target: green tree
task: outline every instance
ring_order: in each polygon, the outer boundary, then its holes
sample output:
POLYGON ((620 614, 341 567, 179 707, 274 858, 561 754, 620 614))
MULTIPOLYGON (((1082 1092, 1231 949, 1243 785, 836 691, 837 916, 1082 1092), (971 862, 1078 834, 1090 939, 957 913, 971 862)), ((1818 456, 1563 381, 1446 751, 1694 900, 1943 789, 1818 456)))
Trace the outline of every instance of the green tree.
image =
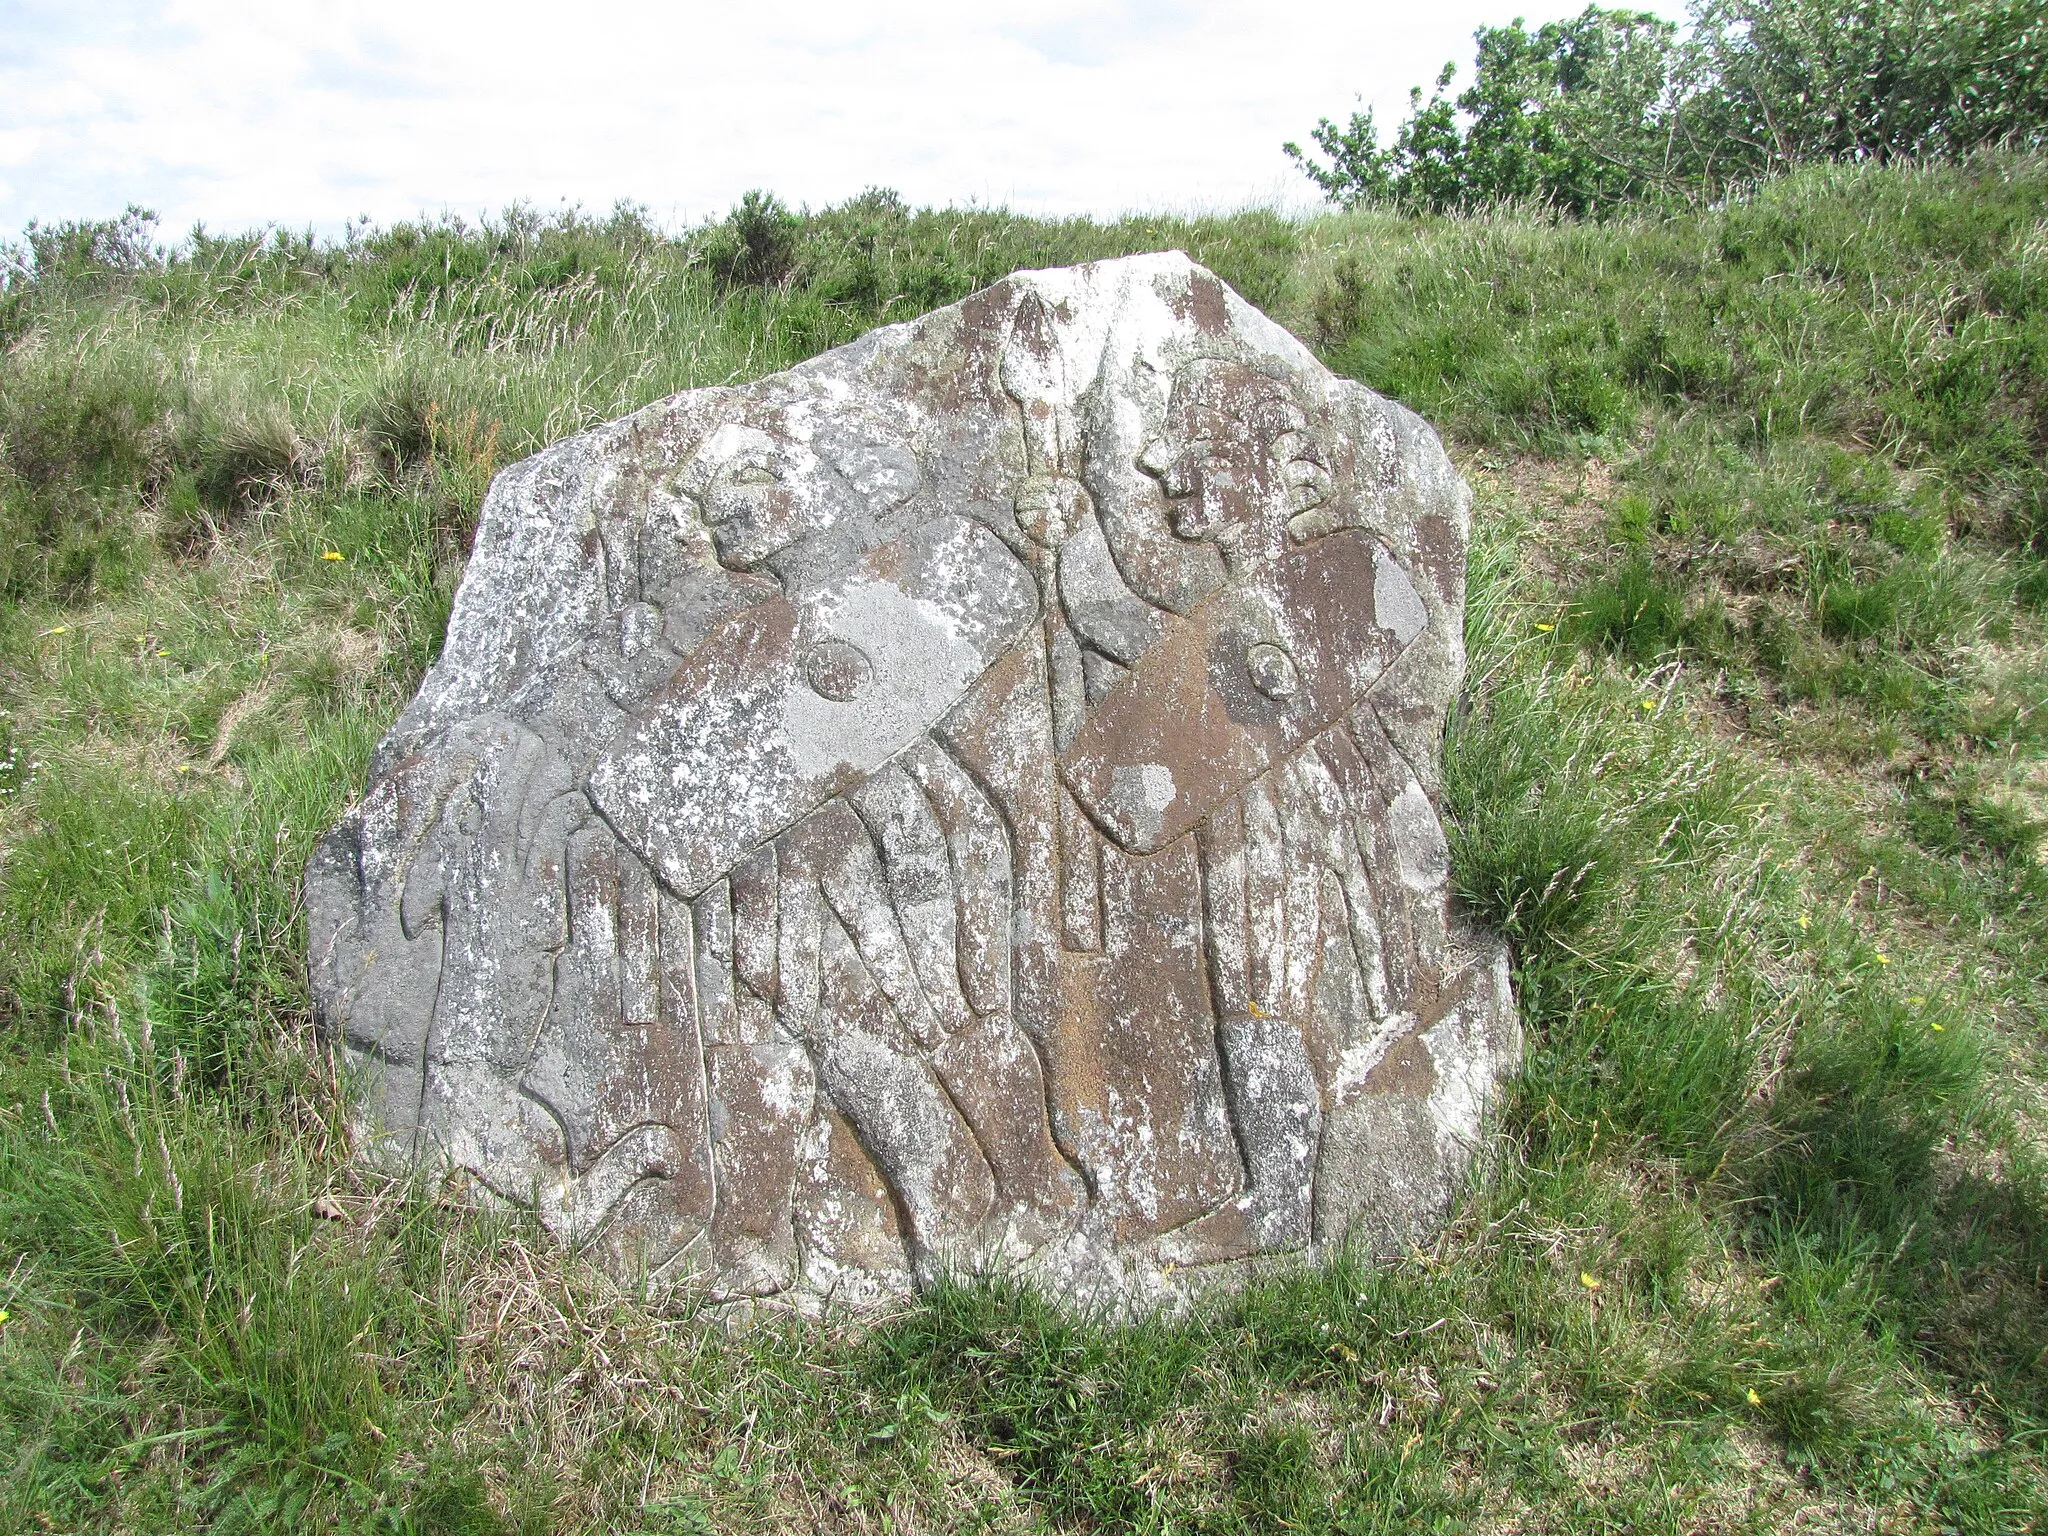
POLYGON ((1411 92, 1410 112, 1389 148, 1380 148, 1371 112, 1356 113, 1342 129, 1326 118, 1310 136, 1329 162, 1321 165, 1292 143, 1283 147, 1332 200, 1347 207, 1390 198, 1407 205, 1438 209, 1534 198, 1574 213, 1591 212, 1638 195, 1668 173, 1675 123, 1671 94, 1676 26, 1649 13, 1588 7, 1579 17, 1528 31, 1522 21, 1478 29, 1474 83, 1453 100, 1447 95, 1456 69, 1447 63, 1426 103, 1419 87, 1411 92))
POLYGON ((1348 207, 1376 201, 1439 210, 1529 199, 1580 215, 1665 194, 1713 196, 1732 183, 1805 161, 1959 153, 1989 143, 2041 144, 2048 136, 2048 0, 1697 0, 1688 32, 1652 14, 1590 6, 1576 18, 1528 30, 1521 21, 1477 30, 1473 84, 1453 99, 1448 94, 1455 67, 1447 64, 1427 102, 1418 87, 1391 146, 1381 147, 1371 112, 1354 113, 1343 128, 1325 117, 1311 135, 1321 162, 1291 142, 1283 148, 1332 201, 1348 207))
POLYGON ((1688 105, 1688 131, 1693 142, 1719 151, 1701 159, 1763 170, 1814 159, 1895 157, 1958 152, 2000 140, 2038 145, 2048 129, 2048 0, 1704 0, 1696 12, 1693 40, 1707 84, 1688 105))

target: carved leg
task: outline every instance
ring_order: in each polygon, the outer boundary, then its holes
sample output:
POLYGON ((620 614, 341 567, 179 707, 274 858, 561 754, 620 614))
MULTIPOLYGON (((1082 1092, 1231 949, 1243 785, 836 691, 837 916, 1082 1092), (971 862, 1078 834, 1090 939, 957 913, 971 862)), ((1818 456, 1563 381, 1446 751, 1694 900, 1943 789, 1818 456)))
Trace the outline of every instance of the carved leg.
POLYGON ((816 1079, 804 1049, 774 1031, 764 1001, 735 985, 734 901, 726 882, 720 881, 694 904, 698 1009, 705 1037, 710 1102, 711 1156, 715 1194, 710 1233, 716 1292, 727 1295, 770 1295, 788 1288, 795 1278, 797 1255, 790 1214, 803 1128, 812 1113, 816 1079))

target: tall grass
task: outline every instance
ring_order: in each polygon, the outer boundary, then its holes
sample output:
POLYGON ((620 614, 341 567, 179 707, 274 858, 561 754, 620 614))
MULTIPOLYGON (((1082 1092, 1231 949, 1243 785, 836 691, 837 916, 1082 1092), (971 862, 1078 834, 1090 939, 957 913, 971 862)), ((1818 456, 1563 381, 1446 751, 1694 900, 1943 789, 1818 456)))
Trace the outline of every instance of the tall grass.
POLYGON ((368 231, 337 248, 253 236, 9 288, 0 318, 0 1405, 0 1523, 23 1529, 489 1531, 758 1529, 1483 1530, 2034 1529, 2048 1500, 2048 1310, 2040 1137, 2045 956, 2041 498, 2043 166, 2010 157, 1946 167, 1811 171, 1696 217, 1581 225, 1521 216, 1036 222, 993 211, 912 211, 880 193, 782 226, 776 263, 726 260, 716 228, 672 240, 632 216, 368 231), (1441 422, 1480 494, 1468 623, 1473 666, 1442 769, 1461 899, 1511 937, 1531 1047, 1477 1181, 1439 1242, 1380 1268, 1334 1254, 1173 1317, 1114 1327, 1001 1283, 944 1287, 891 1319, 730 1327, 681 1297, 635 1297, 453 1184, 394 1181, 347 1158, 346 1084, 309 1036, 296 886, 309 844, 359 786, 371 746, 432 659, 488 475, 531 448, 680 388, 750 378, 1022 267, 1170 245, 1188 248, 1354 373, 1441 422))

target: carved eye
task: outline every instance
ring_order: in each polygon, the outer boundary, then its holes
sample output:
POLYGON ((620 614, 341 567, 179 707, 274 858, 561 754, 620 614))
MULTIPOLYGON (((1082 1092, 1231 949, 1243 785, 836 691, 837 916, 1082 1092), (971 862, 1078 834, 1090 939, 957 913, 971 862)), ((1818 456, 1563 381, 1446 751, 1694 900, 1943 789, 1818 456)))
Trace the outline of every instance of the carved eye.
POLYGON ((1262 642, 1251 646, 1246 653, 1246 666, 1254 687, 1264 696, 1277 702, 1291 698, 1299 689, 1299 673, 1294 661, 1285 649, 1276 644, 1262 642))
POLYGON ((1302 513, 1320 505, 1329 498, 1331 482, 1329 472, 1322 465, 1306 460, 1296 460, 1285 465, 1282 478, 1286 491, 1286 510, 1291 515, 1302 513))
POLYGON ((862 692, 872 679, 873 669, 868 657, 857 647, 843 640, 827 639, 812 648, 801 660, 800 667, 806 682, 821 698, 840 703, 849 702, 862 692))

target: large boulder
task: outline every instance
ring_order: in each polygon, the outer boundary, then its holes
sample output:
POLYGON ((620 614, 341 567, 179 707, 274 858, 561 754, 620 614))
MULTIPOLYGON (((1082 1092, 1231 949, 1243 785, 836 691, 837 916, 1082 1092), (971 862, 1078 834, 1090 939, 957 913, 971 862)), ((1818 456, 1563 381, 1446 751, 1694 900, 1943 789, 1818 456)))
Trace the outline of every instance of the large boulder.
POLYGON ((627 1270, 700 1281, 720 1298, 873 1301, 940 1271, 1010 1266, 1072 1293, 1137 1302, 1261 1256, 1402 1243, 1441 1217, 1466 1168, 1492 1087, 1520 1050, 1503 949, 1452 913, 1436 785, 1441 732, 1458 684, 1469 493, 1419 417, 1323 369, 1304 346, 1178 252, 1026 274, 749 386, 682 393, 513 465, 492 486, 441 658, 375 755, 368 792, 321 844, 306 875, 312 986, 322 1026, 367 1077, 362 1131, 387 1159, 452 1166, 627 1270))

